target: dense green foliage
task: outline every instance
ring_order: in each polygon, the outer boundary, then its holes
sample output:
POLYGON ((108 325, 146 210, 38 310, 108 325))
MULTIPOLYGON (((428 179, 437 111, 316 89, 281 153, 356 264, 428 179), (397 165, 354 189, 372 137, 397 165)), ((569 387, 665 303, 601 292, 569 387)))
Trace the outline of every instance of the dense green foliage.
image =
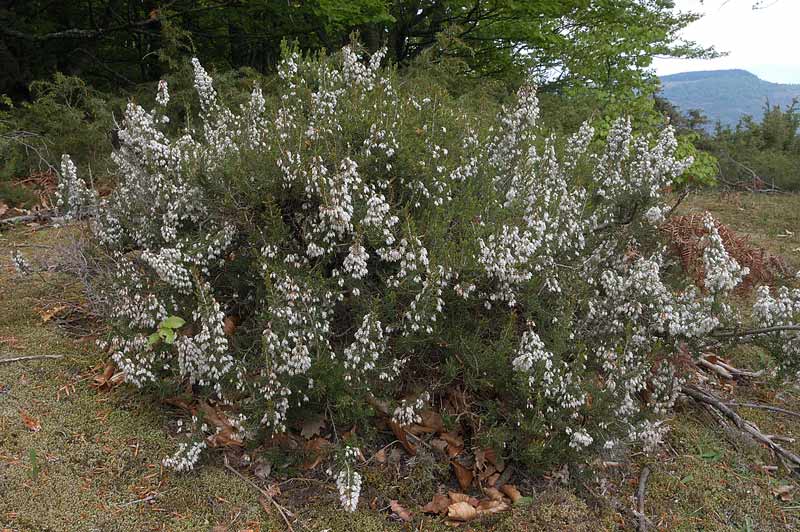
POLYGON ((423 54, 464 59, 467 72, 500 77, 518 84, 529 67, 546 76, 557 87, 594 85, 608 92, 629 91, 652 80, 643 70, 655 55, 697 55, 705 52, 691 43, 676 41, 677 32, 697 17, 675 11, 673 0, 541 0, 536 2, 515 0, 354 0, 346 2, 321 0, 299 2, 282 0, 176 0, 171 2, 118 0, 95 0, 53 3, 42 0, 14 0, 0 6, 0 71, 4 71, 0 91, 15 97, 24 95, 31 80, 50 77, 55 70, 79 76, 104 87, 129 87, 140 82, 157 80, 189 54, 204 58, 205 63, 227 69, 248 66, 263 72, 273 71, 280 56, 280 44, 283 40, 296 41, 302 50, 337 49, 357 30, 370 51, 387 44, 389 59, 398 64, 406 64, 423 54))
MULTIPOLYGON (((534 2, 515 0, 376 0, 287 2, 283 0, 180 0, 170 1, 95 0, 53 3, 42 0, 13 0, 0 6, 0 109, 0 200, 13 205, 29 205, 33 195, 8 181, 56 166, 61 153, 67 152, 92 168, 93 176, 103 183, 108 175, 108 153, 117 146, 113 116, 120 117, 124 99, 151 102, 154 84, 160 79, 169 79, 174 101, 190 88, 186 68, 189 57, 196 56, 215 71, 217 82, 235 90, 242 79, 274 74, 284 40, 307 52, 338 49, 357 32, 369 52, 386 45, 388 60, 402 69, 423 71, 428 79, 435 64, 438 82, 454 95, 482 93, 483 105, 499 105, 531 74, 539 87, 544 120, 565 134, 575 131, 583 121, 593 118, 600 138, 606 134, 613 118, 624 114, 631 117, 636 130, 654 132, 662 123, 651 99, 658 82, 647 68, 655 55, 687 57, 711 53, 675 36, 697 16, 675 10, 673 0, 547 0, 534 2)), ((187 106, 173 111, 178 119, 190 111, 190 99, 183 98, 187 106)), ((274 81, 264 83, 267 92, 274 81)))
POLYGON ((800 190, 800 106, 797 99, 785 107, 767 104, 763 106, 760 121, 748 115, 741 117, 735 127, 727 126, 717 122, 713 129, 708 119, 700 109, 692 109, 686 114, 681 113, 677 106, 658 96, 655 103, 659 111, 675 127, 681 145, 680 152, 693 157, 695 162, 683 179, 698 184, 710 184, 717 183, 723 186, 756 190, 773 190, 793 191, 800 190))
POLYGON ((714 136, 703 141, 708 145, 708 150, 717 155, 720 165, 720 176, 725 183, 734 184, 739 183, 750 184, 755 188, 777 188, 781 190, 800 190, 800 108, 797 101, 784 108, 777 106, 765 105, 760 122, 748 116, 741 119, 735 128, 725 127, 717 127, 714 136))

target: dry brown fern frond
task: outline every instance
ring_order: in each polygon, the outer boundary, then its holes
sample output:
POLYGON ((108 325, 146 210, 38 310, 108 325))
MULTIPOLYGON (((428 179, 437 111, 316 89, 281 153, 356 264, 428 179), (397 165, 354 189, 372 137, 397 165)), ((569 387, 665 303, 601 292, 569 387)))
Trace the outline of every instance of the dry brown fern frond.
MULTIPOLYGON (((752 244, 747 236, 738 235, 727 226, 715 220, 715 226, 729 255, 741 265, 749 268, 749 273, 737 288, 738 292, 745 293, 762 284, 772 285, 775 281, 790 276, 790 270, 782 257, 770 254, 762 248, 752 244)), ((703 288, 705 273, 703 254, 705 247, 705 236, 708 232, 703 222, 704 214, 690 214, 688 215, 670 217, 660 228, 667 238, 670 251, 679 259, 683 269, 693 280, 698 287, 703 288)))

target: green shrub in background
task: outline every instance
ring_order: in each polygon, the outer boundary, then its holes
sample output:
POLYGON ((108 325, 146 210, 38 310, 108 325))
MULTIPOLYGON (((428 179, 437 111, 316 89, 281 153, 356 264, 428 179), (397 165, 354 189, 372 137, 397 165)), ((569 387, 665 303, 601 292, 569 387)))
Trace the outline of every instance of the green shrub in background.
POLYGON ((62 153, 75 153, 75 158, 93 177, 106 178, 110 165, 110 155, 114 131, 113 104, 108 96, 92 90, 79 78, 58 73, 49 81, 36 81, 31 85, 32 101, 23 103, 18 107, 12 107, 10 100, 6 102, 7 110, 0 114, 0 198, 11 203, 24 203, 30 199, 25 190, 14 185, 13 179, 26 177, 35 172, 47 171, 57 167, 62 153))
POLYGON ((748 116, 742 118, 735 128, 718 127, 714 135, 703 138, 700 143, 702 147, 715 155, 719 160, 719 177, 725 185, 770 188, 774 187, 782 191, 800 191, 800 110, 796 101, 793 105, 782 108, 767 104, 760 122, 748 116))

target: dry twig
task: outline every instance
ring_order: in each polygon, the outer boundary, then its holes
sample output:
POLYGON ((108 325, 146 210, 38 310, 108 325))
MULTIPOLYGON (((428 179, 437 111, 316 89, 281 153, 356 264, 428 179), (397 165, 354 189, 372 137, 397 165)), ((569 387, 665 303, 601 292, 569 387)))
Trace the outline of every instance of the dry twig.
POLYGON ((755 440, 765 445, 783 459, 785 464, 788 462, 792 466, 787 465, 796 475, 800 470, 800 457, 776 443, 775 439, 763 433, 753 424, 743 418, 721 400, 707 392, 691 385, 686 385, 682 389, 683 393, 700 403, 711 406, 733 422, 737 428, 752 436, 755 440))
POLYGON ((60 359, 64 357, 64 355, 35 355, 31 356, 26 356, 10 358, 0 358, 0 363, 8 363, 12 362, 32 360, 41 359, 60 359))
POLYGON ((256 489, 259 493, 275 507, 287 526, 290 532, 295 532, 286 514, 292 515, 289 511, 283 507, 268 493, 254 482, 243 475, 229 464, 226 458, 224 466, 238 477, 246 482, 256 489))
POLYGON ((30 214, 11 217, 3 219, 0 219, 0 224, 5 224, 10 225, 29 222, 54 220, 55 221, 63 221, 63 217, 57 217, 55 211, 41 211, 30 214))
POLYGON ((728 406, 746 408, 760 409, 784 414, 790 416, 800 418, 800 413, 792 411, 778 407, 759 403, 750 403, 728 402, 728 406))
POLYGON ((119 505, 119 508, 122 508, 130 506, 141 503, 149 503, 172 490, 172 489, 159 493, 157 492, 140 499, 130 501, 119 505))
POLYGON ((647 519, 644 512, 646 485, 650 472, 650 468, 646 466, 641 470, 637 496, 637 509, 639 520, 638 532, 646 532, 647 528, 647 519))

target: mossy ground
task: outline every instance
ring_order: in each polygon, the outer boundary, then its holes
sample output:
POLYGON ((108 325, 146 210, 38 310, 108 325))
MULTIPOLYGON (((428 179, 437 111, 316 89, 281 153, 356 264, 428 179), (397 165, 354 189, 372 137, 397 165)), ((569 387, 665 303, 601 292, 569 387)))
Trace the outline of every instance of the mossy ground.
MULTIPOLYGON (((284 530, 283 520, 260 504, 258 491, 223 467, 221 453, 209 453, 198 470, 181 476, 161 469, 160 460, 175 449, 174 426, 175 411, 124 385, 107 392, 96 391, 90 384, 104 362, 91 337, 81 338, 69 335, 46 316, 63 302, 80 303, 80 287, 67 276, 52 271, 24 278, 15 276, 8 253, 17 248, 29 257, 46 257, 53 247, 70 238, 75 229, 21 227, 0 234, 0 358, 59 353, 63 359, 0 363, 0 528, 23 531, 160 530, 284 530), (34 433, 24 424, 22 413, 38 421, 42 428, 34 433)), ((618 466, 576 470, 569 485, 542 479, 528 504, 462 528, 470 530, 524 531, 545 530, 619 530, 633 527, 634 497, 641 467, 651 467, 645 509, 654 530, 783 530, 800 528, 800 493, 776 498, 776 488, 797 485, 785 470, 765 472, 763 465, 780 465, 767 451, 736 434, 724 431, 709 413, 688 401, 679 405, 670 423, 672 431, 665 446, 655 455, 635 454, 618 466)), ((451 530, 441 519, 422 515, 419 506, 436 490, 456 487, 448 469, 422 457, 400 468, 387 463, 365 467, 365 489, 360 510, 351 516, 336 508, 336 494, 316 479, 286 482, 278 500, 296 515, 294 530, 367 531, 404 530, 451 530), (404 525, 389 519, 388 500, 397 499, 415 514, 413 522, 404 525)), ((691 197, 681 208, 682 212, 709 210, 736 230, 750 235, 753 242, 785 257, 794 266, 800 265, 800 196, 731 195, 707 194, 691 197)), ((789 384, 764 382, 720 391, 741 401, 759 400, 800 412, 800 390, 789 384)), ((800 419, 743 407, 740 412, 766 432, 800 439, 800 419)), ((745 368, 760 369, 769 359, 756 350, 741 349, 721 354, 745 368)), ((790 442, 784 445, 800 454, 800 443, 790 442)))

